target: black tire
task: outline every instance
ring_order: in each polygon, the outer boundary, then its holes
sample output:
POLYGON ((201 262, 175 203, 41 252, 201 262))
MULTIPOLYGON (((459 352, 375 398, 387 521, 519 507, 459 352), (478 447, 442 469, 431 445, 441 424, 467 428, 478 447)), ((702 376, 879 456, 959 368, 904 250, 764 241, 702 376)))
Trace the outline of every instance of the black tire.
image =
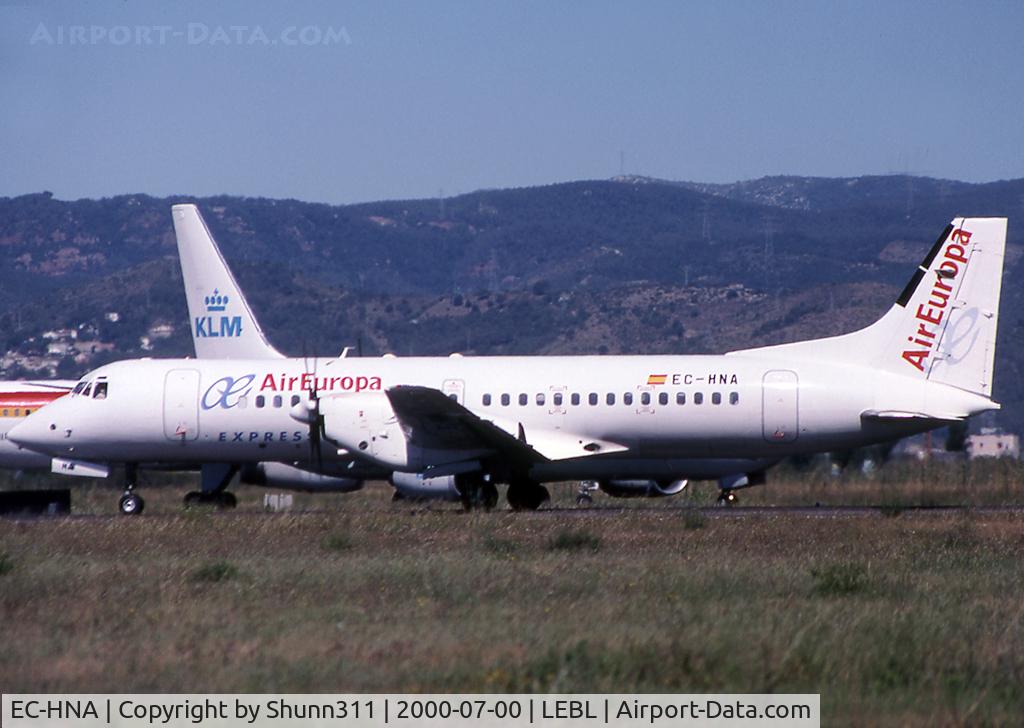
POLYGON ((201 493, 197 491, 191 491, 186 494, 183 500, 185 508, 193 508, 202 505, 203 501, 203 497, 201 493))
POLYGON ((530 482, 510 483, 507 494, 507 499, 512 509, 517 511, 536 510, 545 502, 550 500, 550 494, 546 487, 530 482))
POLYGON ((498 498, 497 490, 493 484, 484 480, 481 473, 471 473, 456 477, 456 488, 460 495, 460 500, 465 511, 470 511, 482 508, 488 510, 492 509, 497 502, 498 498))
POLYGON ((133 493, 129 493, 122 496, 119 502, 119 509, 122 514, 132 516, 140 515, 143 512, 145 503, 141 497, 133 493))
POLYGON ((480 493, 480 501, 483 508, 488 511, 493 510, 496 506, 499 499, 499 495, 497 487, 492 482, 485 482, 481 488, 480 493))
POLYGON ((233 509, 237 507, 237 498, 232 492, 225 491, 218 494, 217 505, 219 509, 233 509))

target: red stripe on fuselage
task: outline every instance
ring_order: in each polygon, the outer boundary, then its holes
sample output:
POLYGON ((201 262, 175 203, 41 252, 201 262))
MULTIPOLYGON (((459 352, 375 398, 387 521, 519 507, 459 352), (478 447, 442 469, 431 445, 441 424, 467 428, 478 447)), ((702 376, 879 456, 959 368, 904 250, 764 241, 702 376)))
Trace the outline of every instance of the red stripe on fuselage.
POLYGON ((61 397, 65 396, 68 392, 60 391, 41 391, 39 392, 10 392, 0 393, 0 407, 7 408, 12 407, 29 408, 36 409, 52 402, 61 397))

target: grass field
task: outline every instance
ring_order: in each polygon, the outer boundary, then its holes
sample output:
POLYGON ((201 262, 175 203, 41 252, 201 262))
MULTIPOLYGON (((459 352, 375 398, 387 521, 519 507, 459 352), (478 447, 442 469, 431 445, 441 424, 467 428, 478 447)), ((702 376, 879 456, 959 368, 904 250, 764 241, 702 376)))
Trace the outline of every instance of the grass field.
MULTIPOLYGON (((392 505, 387 485, 354 494, 297 498, 297 513, 260 513, 263 490, 239 490, 242 505, 237 513, 181 512, 182 485, 146 489, 147 514, 139 519, 108 517, 0 522, 0 687, 5 691, 631 691, 820 692, 826 724, 1018 724, 1024 710, 1024 515, 1011 511, 904 511, 903 506, 940 503, 1007 504, 1024 502, 1020 465, 994 463, 956 473, 937 465, 833 480, 821 473, 780 472, 780 482, 749 492, 743 503, 872 503, 887 506, 874 513, 838 516, 795 514, 725 515, 694 507, 714 498, 710 483, 681 499, 627 501, 624 511, 600 508, 623 503, 602 498, 584 515, 570 509, 538 514, 462 513, 454 506, 392 505)), ((109 486, 74 491, 76 512, 113 513, 117 492, 109 486)), ((572 489, 557 489, 556 504, 571 505, 572 489)))

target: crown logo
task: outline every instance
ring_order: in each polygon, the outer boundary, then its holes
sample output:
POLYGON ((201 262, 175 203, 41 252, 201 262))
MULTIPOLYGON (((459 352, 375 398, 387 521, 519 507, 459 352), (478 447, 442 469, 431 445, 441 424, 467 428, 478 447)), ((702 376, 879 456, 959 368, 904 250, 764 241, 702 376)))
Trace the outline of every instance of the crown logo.
POLYGON ((218 289, 215 289, 212 295, 209 295, 204 298, 205 305, 208 312, 219 312, 224 311, 229 300, 228 295, 220 295, 218 289))

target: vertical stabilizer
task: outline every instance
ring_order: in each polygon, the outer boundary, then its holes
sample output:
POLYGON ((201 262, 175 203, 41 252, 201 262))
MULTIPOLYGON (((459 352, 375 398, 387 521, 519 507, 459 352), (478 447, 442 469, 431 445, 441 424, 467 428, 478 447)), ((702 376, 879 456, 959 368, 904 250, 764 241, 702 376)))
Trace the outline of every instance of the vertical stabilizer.
POLYGON ((734 354, 781 355, 813 360, 839 361, 944 384, 991 398, 998 314, 1007 226, 1007 218, 956 218, 944 230, 888 312, 871 326, 846 335, 741 351, 734 354))
POLYGON ((911 324, 900 332, 901 360, 920 372, 926 372, 929 380, 991 397, 995 348, 1007 225, 1006 218, 965 218, 957 221, 907 303, 906 312, 911 324))
POLYGON ((200 358, 221 359, 255 359, 284 358, 281 354, 269 344, 196 206, 192 204, 181 204, 171 207, 184 283, 196 356, 200 358))

